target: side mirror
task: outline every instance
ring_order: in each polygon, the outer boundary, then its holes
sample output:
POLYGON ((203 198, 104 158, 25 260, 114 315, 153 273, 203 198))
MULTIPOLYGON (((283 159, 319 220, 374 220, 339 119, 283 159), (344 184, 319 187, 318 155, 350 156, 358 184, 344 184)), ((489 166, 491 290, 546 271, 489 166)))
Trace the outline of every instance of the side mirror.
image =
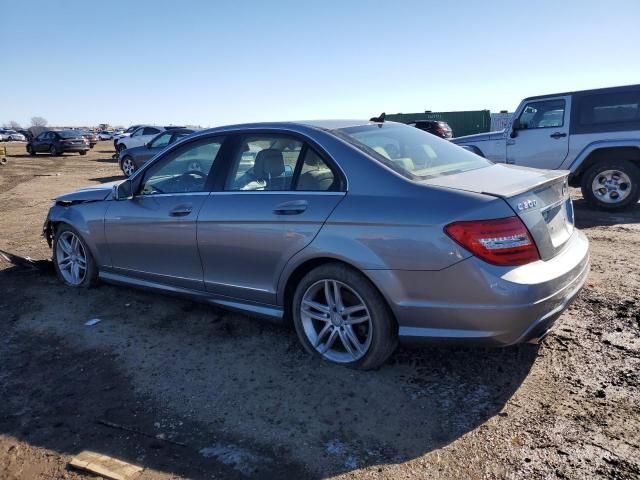
POLYGON ((510 137, 513 138, 517 137, 518 133, 518 132, 521 128, 520 120, 518 119, 514 119, 512 124, 511 129, 510 137))
POLYGON ((132 190, 132 182, 127 179, 121 183, 113 186, 112 197, 115 201, 131 199, 133 197, 132 190))

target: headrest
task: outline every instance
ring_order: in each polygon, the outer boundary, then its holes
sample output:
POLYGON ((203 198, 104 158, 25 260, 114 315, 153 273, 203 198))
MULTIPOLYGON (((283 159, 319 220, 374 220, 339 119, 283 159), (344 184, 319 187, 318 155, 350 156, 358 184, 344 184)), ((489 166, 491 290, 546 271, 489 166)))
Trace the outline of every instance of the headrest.
POLYGON ((258 152, 253 169, 256 177, 261 180, 265 180, 272 177, 280 177, 284 172, 284 161, 282 152, 280 150, 272 149, 265 149, 258 152))

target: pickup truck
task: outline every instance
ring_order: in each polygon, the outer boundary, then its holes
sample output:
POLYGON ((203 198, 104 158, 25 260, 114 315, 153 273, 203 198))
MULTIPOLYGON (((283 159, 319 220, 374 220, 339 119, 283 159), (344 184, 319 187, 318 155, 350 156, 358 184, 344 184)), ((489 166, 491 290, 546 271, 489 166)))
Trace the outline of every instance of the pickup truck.
POLYGON ((637 204, 640 197, 640 85, 625 86, 545 95, 526 98, 520 103, 505 130, 455 138, 452 142, 480 154, 491 161, 545 169, 562 169, 570 171, 569 184, 575 187, 581 187, 583 198, 593 206, 608 210, 619 210, 637 204))

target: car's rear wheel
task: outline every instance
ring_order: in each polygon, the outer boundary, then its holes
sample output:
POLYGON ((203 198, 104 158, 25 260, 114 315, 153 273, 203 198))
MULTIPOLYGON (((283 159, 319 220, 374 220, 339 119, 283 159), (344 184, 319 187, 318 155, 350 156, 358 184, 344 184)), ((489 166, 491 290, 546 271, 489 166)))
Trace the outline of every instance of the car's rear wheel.
POLYGON ((397 330, 395 321, 385 301, 377 290, 366 277, 359 272, 343 264, 331 263, 319 267, 309 272, 300 282, 295 292, 292 307, 294 323, 299 338, 307 351, 328 361, 351 367, 365 370, 377 368, 385 362, 397 345, 397 330))
POLYGON ((591 166, 582 176, 581 187, 583 198, 592 205, 607 210, 620 210, 631 206, 637 203, 640 197, 640 169, 630 161, 624 160, 602 160, 591 166))
POLYGON ((88 247, 77 231, 68 225, 61 225, 56 230, 53 245, 53 259, 54 267, 58 276, 66 285, 74 287, 88 287, 94 284, 97 278, 97 267, 88 247))
POLYGON ((125 156, 122 161, 122 168, 123 172, 127 177, 131 177, 136 170, 136 166, 133 160, 130 156, 125 156))
POLYGON ((80 151, 79 154, 82 155, 86 155, 87 153, 87 151, 80 151))

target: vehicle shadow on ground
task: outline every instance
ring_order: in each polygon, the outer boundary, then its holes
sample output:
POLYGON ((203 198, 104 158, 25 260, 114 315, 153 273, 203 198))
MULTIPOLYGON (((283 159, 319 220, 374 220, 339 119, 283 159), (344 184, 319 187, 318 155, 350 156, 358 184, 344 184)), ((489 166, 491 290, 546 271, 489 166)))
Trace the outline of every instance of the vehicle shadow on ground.
MULTIPOLYGON (((93 161, 100 163, 118 163, 118 160, 113 158, 98 158, 100 159, 96 159, 93 161)), ((107 153, 106 151, 105 153, 107 153)))
POLYGON ((226 478, 314 478, 348 472, 363 467, 402 462, 443 447, 497 415, 524 380, 535 360, 538 348, 530 344, 506 349, 431 348, 399 349, 379 371, 361 372, 326 364, 301 351, 294 331, 187 301, 107 285, 81 292, 60 286, 53 276, 12 268, 0 271, 0 283, 5 290, 0 309, 7 312, 0 327, 8 334, 0 344, 0 362, 3 366, 0 409, 0 433, 65 454, 92 450, 160 471, 199 479, 216 475, 226 478), (83 322, 98 314, 103 322, 88 328, 83 322), (130 429, 122 430, 100 424, 101 420, 130 429))
POLYGON ((588 228, 600 226, 607 226, 623 224, 635 224, 640 222, 640 203, 627 209, 620 211, 609 211, 597 209, 591 206, 584 199, 578 199, 574 201, 574 208, 575 224, 577 228, 588 228))
POLYGON ((116 175, 112 176, 102 177, 91 178, 88 180, 103 183, 107 183, 125 179, 126 177, 123 175, 116 175))

